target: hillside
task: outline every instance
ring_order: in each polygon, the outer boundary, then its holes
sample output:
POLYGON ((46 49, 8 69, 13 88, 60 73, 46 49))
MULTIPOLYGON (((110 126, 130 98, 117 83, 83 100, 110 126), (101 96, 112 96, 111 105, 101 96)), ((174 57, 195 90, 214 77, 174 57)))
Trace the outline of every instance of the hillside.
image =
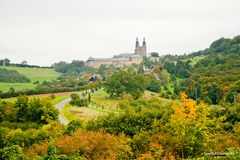
POLYGON ((171 75, 174 85, 174 92, 177 96, 181 91, 185 91, 190 98, 197 100, 202 100, 210 104, 219 104, 225 101, 233 103, 235 97, 240 91, 239 85, 240 75, 240 36, 236 36, 232 39, 226 38, 221 38, 215 41, 210 44, 209 48, 187 55, 173 56, 169 55, 162 57, 160 65, 163 64, 162 68, 167 70, 171 75), (177 78, 182 78, 178 83, 175 79, 177 78))
POLYGON ((9 83, 13 83, 17 82, 22 83, 29 83, 30 81, 26 76, 22 75, 16 71, 15 70, 11 70, 3 69, 0 68, 0 82, 9 83))
POLYGON ((224 100, 229 102, 233 102, 234 96, 235 95, 240 92, 239 84, 240 76, 240 57, 239 59, 240 51, 240 36, 237 36, 231 39, 227 38, 221 38, 211 43, 210 47, 202 51, 197 52, 187 56, 192 58, 189 60, 194 59, 197 57, 204 57, 195 64, 189 77, 187 80, 187 87, 186 91, 190 97, 195 98, 197 92, 199 98, 203 100, 208 103, 217 104, 224 100), (197 54, 195 53, 200 53, 200 56, 197 54))
POLYGON ((60 74, 53 69, 37 68, 32 68, 14 67, 0 67, 0 69, 3 68, 7 69, 8 70, 14 70, 27 77, 31 82, 29 83, 0 83, 0 90, 4 92, 9 90, 10 87, 12 87, 16 90, 31 89, 33 89, 36 85, 32 83, 36 83, 37 81, 40 83, 44 81, 48 81, 56 79, 60 74))

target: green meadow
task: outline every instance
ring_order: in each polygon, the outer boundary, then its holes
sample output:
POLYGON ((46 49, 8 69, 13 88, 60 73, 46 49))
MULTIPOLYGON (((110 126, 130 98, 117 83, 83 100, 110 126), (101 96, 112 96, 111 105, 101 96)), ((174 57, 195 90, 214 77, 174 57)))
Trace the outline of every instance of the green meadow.
POLYGON ((31 68, 13 67, 0 67, 1 68, 5 68, 9 70, 15 70, 19 72, 20 74, 24 75, 31 80, 31 83, 0 83, 0 91, 6 92, 7 91, 8 91, 10 87, 12 87, 16 90, 32 89, 37 85, 33 84, 33 83, 37 81, 41 82, 46 81, 57 79, 57 78, 60 74, 53 69, 37 68, 31 68))

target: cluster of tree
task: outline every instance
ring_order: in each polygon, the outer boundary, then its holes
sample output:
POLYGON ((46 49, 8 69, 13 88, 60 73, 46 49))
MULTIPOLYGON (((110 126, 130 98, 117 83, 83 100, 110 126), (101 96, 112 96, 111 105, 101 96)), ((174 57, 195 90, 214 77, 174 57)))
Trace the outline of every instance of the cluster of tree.
POLYGON ((89 105, 87 104, 91 101, 91 97, 90 93, 87 93, 87 97, 84 92, 83 94, 82 92, 82 96, 80 98, 80 95, 75 93, 73 94, 71 94, 71 99, 70 103, 71 105, 75 105, 80 107, 85 106, 85 107, 89 105))
MULTIPOLYGON (((239 116, 239 102, 236 108, 232 106, 226 106, 227 112, 215 114, 218 112, 223 112, 223 108, 211 108, 203 103, 196 105, 196 102, 188 98, 184 93, 180 93, 180 103, 175 102, 165 105, 161 105, 161 101, 156 98, 149 100, 141 100, 126 102, 120 106, 127 110, 118 114, 113 113, 107 116, 100 117, 89 122, 87 126, 89 130, 97 131, 103 129, 108 133, 119 135, 124 134, 132 137, 130 145, 134 154, 135 158, 164 159, 177 158, 192 158, 201 157, 203 153, 222 151, 227 148, 234 147, 238 147, 240 142, 239 135, 240 131, 239 129, 240 125, 239 116), (235 115, 234 121, 224 117, 229 117, 235 115), (229 112, 227 107, 231 108, 229 112), (232 115, 228 115, 231 111, 232 115)), ((239 150, 235 156, 239 156, 239 150)))
POLYGON ((9 66, 10 64, 10 60, 8 59, 0 59, 0 66, 9 66))
POLYGON ((163 68, 167 69, 167 71, 173 75, 177 76, 175 77, 184 78, 188 78, 190 76, 191 68, 192 70, 190 63, 190 61, 189 60, 185 62, 181 60, 177 60, 179 61, 169 62, 165 62, 163 68))
POLYGON ((29 98, 25 96, 19 96, 16 101, 15 103, 10 103, 3 101, 0 104, 0 117, 0 121, 20 122, 33 122, 45 124, 51 121, 56 120, 58 116, 58 112, 49 99, 45 98, 45 99, 34 98, 29 100, 29 98))
POLYGON ((162 69, 158 67, 154 68, 153 69, 153 73, 149 73, 139 72, 139 69, 130 68, 126 68, 116 71, 110 76, 108 78, 103 84, 106 91, 110 96, 112 98, 120 98, 127 94, 131 95, 135 99, 136 99, 140 98, 143 94, 145 90, 148 90, 153 92, 160 93, 162 97, 175 99, 178 97, 171 91, 170 90, 171 88, 166 86, 170 86, 170 81, 172 84, 172 81, 176 81, 176 79, 171 80, 171 76, 167 71, 166 69, 162 69))
POLYGON ((51 67, 43 66, 35 65, 31 65, 27 64, 27 62, 28 61, 24 60, 20 63, 10 63, 12 62, 8 59, 6 58, 4 59, 0 59, 0 66, 6 66, 21 67, 36 68, 53 68, 51 67))
POLYGON ((150 56, 151 54, 151 57, 159 57, 159 53, 155 52, 151 52, 150 56))
POLYGON ((0 98, 5 98, 16 97, 20 95, 32 95, 48 93, 68 92, 73 91, 78 91, 90 89, 95 87, 99 85, 100 84, 99 81, 97 81, 93 83, 88 83, 85 81, 81 79, 77 79, 76 77, 64 76, 60 76, 58 80, 49 81, 45 81, 39 84, 39 83, 36 82, 34 83, 38 85, 33 89, 29 89, 17 91, 13 88, 12 87, 8 90, 10 91, 4 92, 0 91, 0 98))
POLYGON ((238 54, 239 56, 240 52, 240 45, 239 47, 240 41, 240 35, 233 38, 234 39, 226 38, 220 38, 220 39, 215 41, 211 44, 208 52, 210 53, 227 54, 238 54))
POLYGON ((161 86, 160 81, 156 80, 157 79, 152 78, 148 83, 146 87, 146 89, 153 92, 157 92, 157 93, 161 92, 161 86))
POLYGON ((63 73, 69 75, 81 76, 82 75, 87 73, 91 73, 95 72, 95 69, 85 66, 85 65, 84 61, 74 60, 70 63, 64 62, 62 61, 58 63, 55 63, 51 66, 58 72, 63 73))
MULTIPOLYGON (((62 125, 58 122, 51 122, 51 123, 43 125, 38 125, 38 128, 28 128, 24 130, 20 128, 15 129, 11 128, 10 129, 11 125, 7 127, 0 126, 0 147, 5 149, 12 146, 17 145, 22 148, 24 147, 27 148, 37 143, 39 143, 50 140, 52 138, 57 138, 57 137, 62 135, 64 132, 62 125)), ((11 151, 10 153, 6 153, 5 156, 9 156, 11 155, 11 151)), ((0 154, 0 160, 3 157, 1 157, 3 154, 0 154)), ((1 149, 0 149, 0 153, 1 153, 1 149)))
POLYGON ((129 94, 131 95, 136 99, 140 98, 143 94, 146 87, 144 76, 143 74, 138 73, 133 70, 129 69, 125 70, 121 70, 116 72, 112 74, 112 76, 108 78, 108 79, 105 83, 105 88, 107 93, 109 93, 110 97, 113 98, 121 97, 125 94, 129 94))
POLYGON ((22 147, 28 147, 36 143, 47 140, 62 133, 62 128, 61 124, 55 122, 58 117, 58 112, 56 108, 52 104, 50 98, 39 99, 37 98, 29 99, 25 96, 21 96, 17 98, 15 103, 4 101, 0 101, 0 148, 4 148, 6 149, 0 150, 0 159, 5 159, 9 156, 16 156, 13 148, 17 148, 15 145, 22 147))
POLYGON ((240 72, 240 63, 239 54, 240 36, 237 36, 232 39, 228 39, 222 38, 213 42, 210 47, 204 50, 193 53, 189 55, 173 56, 169 55, 162 57, 159 64, 160 68, 165 69, 171 74, 171 78, 170 82, 174 89, 174 94, 177 95, 182 91, 186 92, 188 96, 196 100, 203 100, 210 104, 217 104, 225 102, 230 102, 231 104, 234 100, 234 96, 238 94, 240 89, 238 83, 240 72))
POLYGON ((9 70, 0 68, 0 82, 11 83, 29 83, 30 81, 27 77, 21 74, 14 70, 9 70))
POLYGON ((210 104, 218 104, 226 101, 232 103, 234 100, 234 96, 240 93, 240 86, 239 82, 240 76, 240 60, 238 55, 232 54, 222 55, 209 55, 202 59, 195 65, 189 78, 184 80, 175 86, 175 93, 177 94, 181 91, 185 91, 191 98, 204 100, 206 102, 210 104))
MULTIPOLYGON (((143 60, 141 64, 143 66, 147 66, 145 67, 151 68, 159 64, 158 63, 158 62, 151 61, 150 58, 151 57, 143 57, 143 60)), ((155 56, 155 55, 154 54, 154 56, 155 56)))

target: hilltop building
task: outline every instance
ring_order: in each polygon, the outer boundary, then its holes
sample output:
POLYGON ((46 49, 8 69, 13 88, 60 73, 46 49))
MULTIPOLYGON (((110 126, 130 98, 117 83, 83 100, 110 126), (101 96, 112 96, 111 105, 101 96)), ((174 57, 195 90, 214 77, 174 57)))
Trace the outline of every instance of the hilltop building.
POLYGON ((143 56, 147 56, 147 52, 145 38, 143 38, 143 42, 142 46, 139 46, 139 42, 137 37, 136 41, 135 54, 143 56))
POLYGON ((99 68, 102 64, 106 64, 108 66, 112 65, 117 67, 121 67, 128 66, 134 64, 140 64, 142 61, 144 56, 147 56, 147 50, 145 38, 143 38, 143 42, 141 47, 139 44, 138 38, 136 39, 135 52, 133 53, 124 53, 117 55, 116 55, 111 58, 95 58, 91 57, 87 60, 86 65, 90 67, 97 68, 99 68))

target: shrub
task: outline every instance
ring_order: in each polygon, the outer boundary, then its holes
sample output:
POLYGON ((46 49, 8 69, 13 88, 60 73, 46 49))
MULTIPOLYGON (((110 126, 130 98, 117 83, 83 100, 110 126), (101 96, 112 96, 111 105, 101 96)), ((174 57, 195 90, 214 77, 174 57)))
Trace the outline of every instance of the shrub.
POLYGON ((79 155, 86 158, 87 159, 95 160, 116 159, 129 159, 130 149, 126 144, 125 144, 127 140, 126 137, 122 136, 116 136, 109 134, 106 133, 102 131, 97 132, 93 132, 89 131, 87 132, 79 130, 80 131, 75 132, 72 136, 64 136, 55 142, 55 145, 57 149, 59 154, 69 155, 67 156, 79 155))
POLYGON ((81 99, 79 95, 74 93, 75 94, 71 94, 71 99, 70 103, 71 105, 75 105, 80 107, 84 106, 88 106, 88 99, 81 99))
POLYGON ((66 131, 66 133, 71 135, 72 134, 77 130, 80 128, 82 128, 82 126, 83 122, 80 120, 72 120, 68 125, 66 131))
POLYGON ((14 146, 6 147, 0 150, 0 159, 5 160, 21 160, 25 159, 22 151, 20 147, 16 145, 12 145, 14 146))

